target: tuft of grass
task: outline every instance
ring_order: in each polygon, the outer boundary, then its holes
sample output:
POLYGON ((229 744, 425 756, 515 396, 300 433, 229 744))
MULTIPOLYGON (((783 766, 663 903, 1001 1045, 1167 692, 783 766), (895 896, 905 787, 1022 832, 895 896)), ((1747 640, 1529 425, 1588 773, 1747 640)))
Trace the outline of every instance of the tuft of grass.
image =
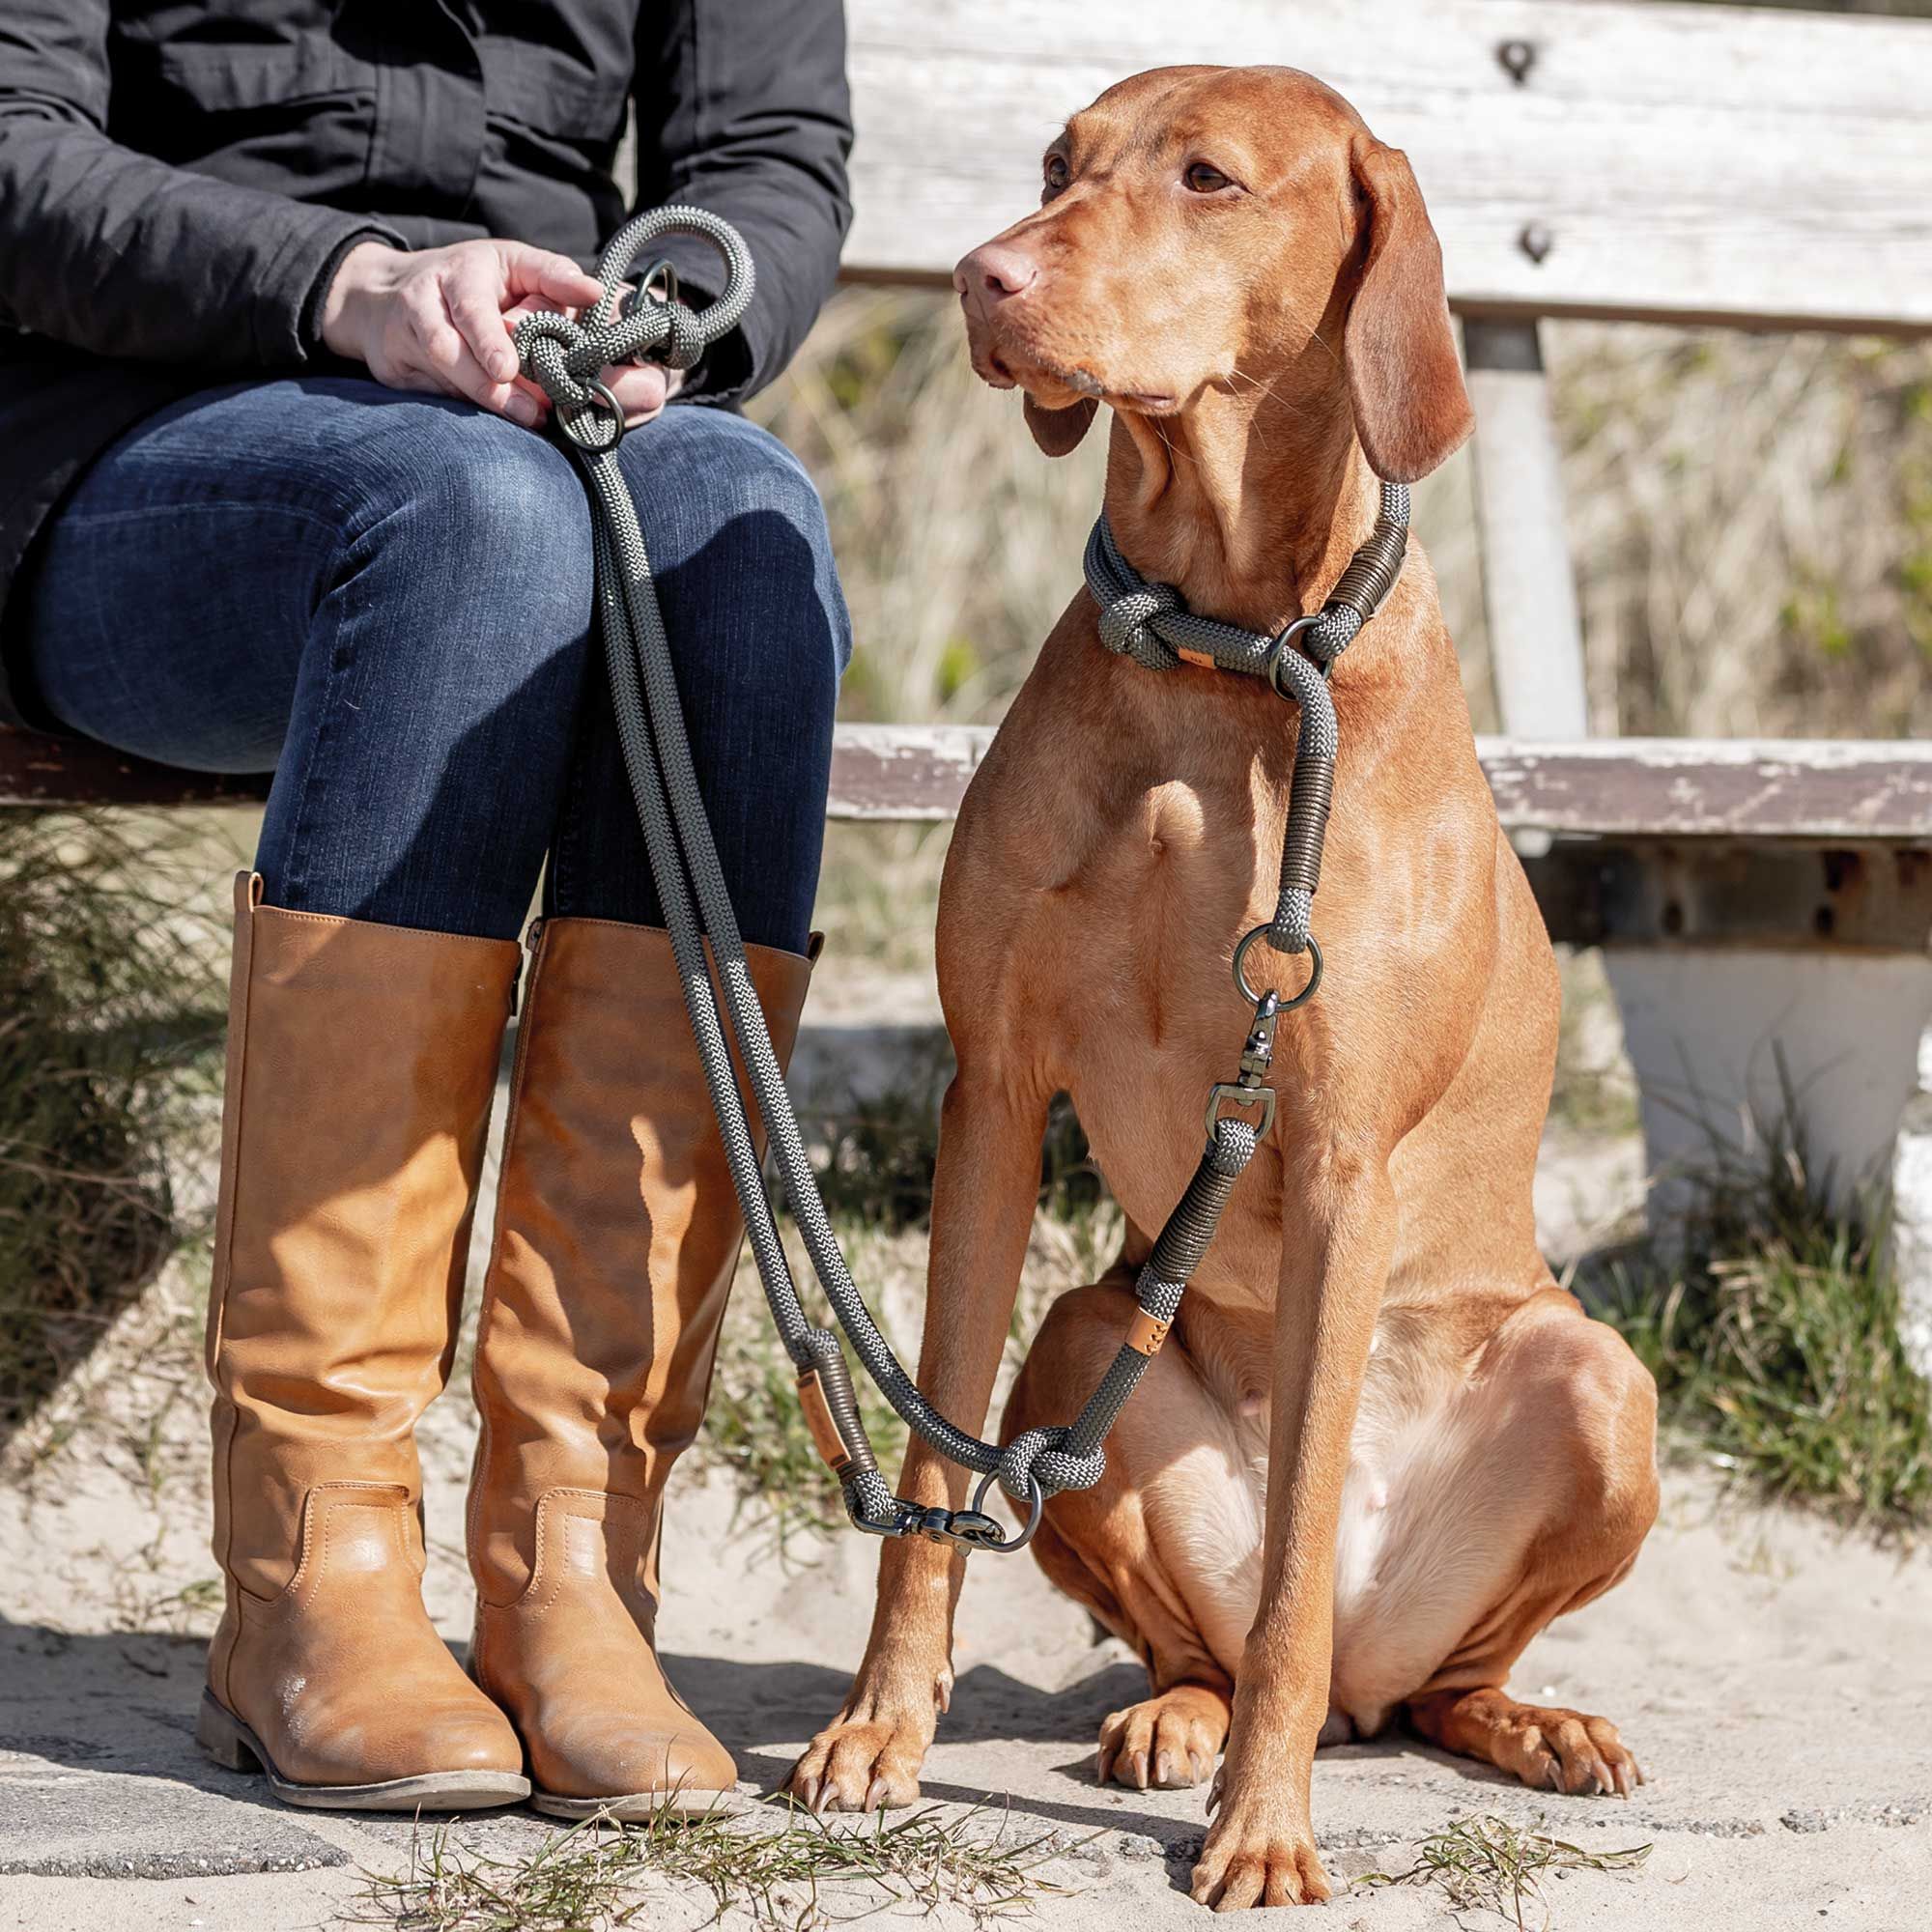
POLYGON ((1443 1890, 1456 1910, 1489 1910, 1527 1932, 1526 1907, 1539 1912, 1538 1925, 1549 1925, 1549 1906, 1540 1887, 1544 1876, 1580 1870, 1631 1873, 1641 1867, 1653 1848, 1647 1844, 1612 1851, 1591 1851, 1522 1829, 1492 1813, 1461 1819, 1421 1841, 1415 1863, 1401 1873, 1372 1872, 1352 1882, 1373 1889, 1400 1886, 1435 1886, 1443 1890))
POLYGON ((889 1904, 964 1907, 978 1919, 1027 1913, 1037 1900, 1068 1889, 1042 1875, 1042 1867, 1066 1849, 1056 1833, 1015 1839, 1005 1816, 988 1832, 977 1810, 949 1820, 934 1806, 891 1823, 883 1812, 866 1826, 839 1830, 786 1802, 786 1823, 772 1831, 717 1813, 687 1819, 667 1807, 644 1823, 620 1827, 603 1816, 554 1833, 528 1858, 501 1857, 466 1845, 447 1825, 412 1837, 408 1868, 397 1877, 363 1871, 364 1888, 350 1923, 387 1925, 405 1932, 606 1932, 650 1920, 651 1881, 667 1881, 710 1894, 718 1918, 733 1906, 748 1910, 761 1922, 804 1931, 889 1904), (857 1893, 837 1916, 829 1911, 820 1887, 853 1888, 857 1893))
POLYGON ((220 952, 201 921, 184 911, 187 879, 206 876, 185 857, 199 833, 164 819, 0 811, 0 1436, 23 1420, 180 1242, 201 1210, 177 1197, 169 1156, 195 1126, 194 1081, 210 1092, 223 1015, 220 952))
POLYGON ((1900 1300, 1882 1201, 1859 1214, 1832 1207, 1788 1134, 1773 1140, 1756 1165, 1726 1153, 1716 1159, 1692 1213, 1673 1242, 1644 1246, 1610 1264, 1604 1279, 1585 1285, 1593 1305, 1618 1327, 1659 1382, 1661 1420, 1677 1440, 1771 1495, 1813 1504, 1881 1531, 1907 1529, 1932 1516, 1932 1397, 1906 1356, 1899 1335, 1900 1300))

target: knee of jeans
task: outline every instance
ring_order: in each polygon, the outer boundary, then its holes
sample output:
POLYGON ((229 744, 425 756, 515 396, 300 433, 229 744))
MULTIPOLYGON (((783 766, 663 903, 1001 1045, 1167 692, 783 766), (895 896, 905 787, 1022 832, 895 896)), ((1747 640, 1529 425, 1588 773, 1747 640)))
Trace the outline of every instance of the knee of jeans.
POLYGON ((835 564, 824 505, 803 463, 776 437, 742 418, 713 409, 679 407, 625 441, 625 469, 639 507, 647 546, 660 572, 710 577, 714 571, 766 610, 773 643, 788 640, 795 649, 830 648, 835 675, 844 669, 851 653, 850 625, 835 564), (783 602, 802 595, 814 599, 823 622, 804 626, 784 621, 783 602), (660 425, 667 433, 652 444, 660 425))
POLYGON ((345 521, 344 577, 374 571, 396 612, 396 631, 459 662, 465 672, 500 684, 526 677, 552 659, 580 654, 590 626, 592 551, 585 491, 567 456, 541 438, 495 416, 453 407, 413 411, 413 434, 372 454, 357 511, 345 521))

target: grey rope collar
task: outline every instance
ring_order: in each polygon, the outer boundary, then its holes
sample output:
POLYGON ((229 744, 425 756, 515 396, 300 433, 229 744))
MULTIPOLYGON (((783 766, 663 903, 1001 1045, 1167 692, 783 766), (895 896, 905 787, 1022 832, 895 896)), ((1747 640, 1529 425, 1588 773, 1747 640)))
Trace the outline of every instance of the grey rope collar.
MULTIPOLYGON (((1240 956, 1266 926, 1250 933, 1236 955, 1236 980, 1256 1009, 1236 1079, 1209 1088, 1206 1146, 1193 1178, 1155 1241, 1137 1283, 1138 1315, 1087 1406, 1070 1426, 1028 1431, 1004 1448, 960 1430, 927 1402, 875 1324, 849 1273, 825 1209, 757 998, 692 762, 668 641, 635 505, 614 453, 625 433, 620 407, 596 373, 610 362, 645 355, 686 367, 743 316, 753 289, 751 258, 734 229, 705 211, 674 205, 633 218, 608 245, 598 268, 605 294, 581 319, 533 315, 515 337, 524 368, 556 402, 556 428, 585 474, 592 513, 597 611, 622 753, 659 892, 696 1044, 753 1256, 777 1330, 798 1372, 802 1402, 856 1527, 884 1536, 918 1535, 969 1549, 1017 1550, 1033 1536, 1049 1494, 1097 1484, 1105 1470, 1104 1437, 1166 1337, 1234 1186, 1274 1121, 1275 1093, 1266 1085, 1278 1018, 1312 996, 1320 980, 1319 948, 1309 982, 1290 1001, 1247 988, 1240 956), (894 1495, 878 1469, 837 1332, 808 1321, 781 1240, 725 1038, 726 1014, 786 1197, 818 1282, 865 1367, 898 1415, 944 1458, 980 1476, 971 1509, 928 1508, 894 1495), (695 315, 680 304, 668 263, 647 268, 628 302, 619 294, 644 245, 678 229, 708 237, 725 264, 725 293, 695 315), (1029 1509, 1025 1528, 1011 1537, 980 1507, 994 1480, 1029 1509), (724 997, 722 1010, 706 954, 707 941, 724 997)), ((1331 773, 1334 715, 1319 672, 1287 644, 1311 619, 1271 639, 1254 639, 1224 625, 1209 629, 1245 642, 1244 668, 1265 671, 1303 699, 1303 741, 1312 716, 1325 717, 1331 773)), ((1173 625, 1204 626, 1129 573, 1101 526, 1100 554, 1120 574, 1118 595, 1152 596, 1160 609, 1114 623, 1115 636, 1169 643, 1173 625)), ((1372 612, 1379 593, 1364 597, 1355 628, 1372 612)), ((1389 553, 1400 566, 1400 530, 1389 553)))
MULTIPOLYGON (((1279 694, 1299 705, 1300 719, 1276 911, 1264 932, 1273 950, 1292 954, 1313 950, 1320 974, 1320 952, 1311 935, 1312 911, 1333 786, 1339 729, 1325 679, 1334 661, 1379 610, 1399 577, 1406 552, 1411 497, 1406 485, 1383 482, 1378 520, 1321 609, 1271 636, 1192 613, 1174 585, 1145 580, 1122 554, 1103 511, 1090 533, 1084 562, 1087 586, 1098 607, 1102 646, 1153 670, 1171 670, 1189 661, 1266 678, 1279 694)), ((1251 999, 1237 955, 1236 981, 1251 999)))

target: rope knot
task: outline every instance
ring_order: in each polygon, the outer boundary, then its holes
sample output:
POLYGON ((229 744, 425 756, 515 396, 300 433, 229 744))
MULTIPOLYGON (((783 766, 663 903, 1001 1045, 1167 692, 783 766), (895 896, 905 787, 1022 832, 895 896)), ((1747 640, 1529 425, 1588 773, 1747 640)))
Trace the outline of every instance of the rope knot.
POLYGON ((1090 1490, 1102 1478, 1106 1465, 1104 1449, 1097 1448, 1086 1457, 1067 1454, 1062 1447, 1071 1433, 1067 1426, 1050 1426, 1025 1431, 1006 1446, 998 1470, 1000 1485, 1015 1501, 1028 1502, 1036 1483, 1046 1497, 1066 1490, 1090 1490))
POLYGON ((1185 610, 1184 601, 1175 585, 1149 581, 1122 592, 1100 605, 1098 624, 1100 641, 1113 654, 1128 656, 1146 668, 1163 669, 1175 668, 1180 661, 1177 652, 1156 634, 1156 620, 1185 610))

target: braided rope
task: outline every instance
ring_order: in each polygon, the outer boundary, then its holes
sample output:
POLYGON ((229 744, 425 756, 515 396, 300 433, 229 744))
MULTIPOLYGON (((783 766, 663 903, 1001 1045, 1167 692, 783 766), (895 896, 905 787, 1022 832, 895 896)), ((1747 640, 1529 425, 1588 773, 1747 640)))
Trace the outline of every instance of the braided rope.
MULTIPOLYGON (((691 756, 668 637, 635 504, 614 455, 623 425, 595 373, 614 360, 665 351, 691 361, 742 316, 753 284, 750 258, 735 230, 704 211, 679 207, 640 215, 619 232, 599 261, 605 294, 581 320, 533 315, 515 333, 522 365, 557 404, 557 427, 585 471, 592 502, 597 605, 622 755, 661 898, 695 1041, 768 1305, 784 1348, 800 1370, 812 1368, 837 1340, 808 1321, 780 1237, 737 1082, 705 949, 707 936, 730 1023, 780 1179, 817 1279, 864 1365, 902 1420, 946 1459, 985 1475, 1002 1466, 1001 1448, 957 1428, 927 1402, 880 1332, 850 1274, 827 1214, 755 992, 691 756), (695 315, 672 303, 646 299, 618 314, 620 288, 641 248, 662 234, 680 229, 704 234, 718 246, 726 266, 725 295, 695 315)), ((876 1470, 853 1473, 844 1486, 848 1514, 868 1529, 894 1523, 898 1505, 876 1470)), ((1098 1481, 1103 1455, 1054 1472, 1067 1483, 1098 1481)))
POLYGON ((539 384, 556 407, 560 429, 582 449, 613 449, 623 434, 621 419, 611 424, 608 436, 591 433, 600 406, 608 407, 608 394, 595 380, 602 368, 646 357, 679 370, 694 368, 707 346, 738 324, 749 307, 755 290, 755 271, 750 252, 729 223, 702 209, 674 204, 638 214, 617 231, 599 259, 598 276, 605 293, 577 319, 558 314, 533 314, 518 325, 513 340, 525 373, 539 384), (717 245, 726 270, 724 293, 696 313, 674 299, 659 299, 643 287, 625 297, 624 286, 645 245, 674 231, 699 234, 717 245))

